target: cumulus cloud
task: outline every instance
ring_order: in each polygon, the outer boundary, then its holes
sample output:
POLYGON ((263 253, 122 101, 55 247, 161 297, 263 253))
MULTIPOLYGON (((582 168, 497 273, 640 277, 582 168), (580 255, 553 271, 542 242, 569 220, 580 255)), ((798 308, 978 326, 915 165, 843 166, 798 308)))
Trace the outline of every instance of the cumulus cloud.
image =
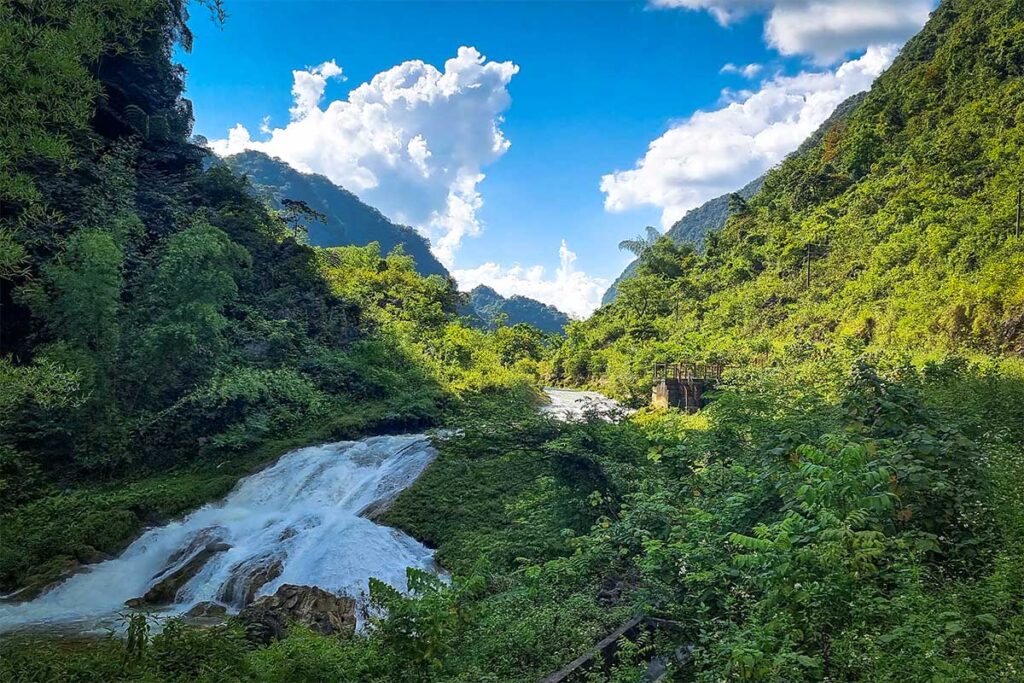
POLYGON ((600 188, 606 195, 605 206, 608 211, 622 211, 642 205, 661 207, 663 226, 670 226, 687 212, 714 197, 736 190, 780 161, 820 126, 843 100, 870 87, 875 78, 890 65, 898 52, 897 45, 869 48, 862 57, 846 62, 834 70, 805 72, 792 76, 777 76, 763 83, 759 89, 715 111, 700 111, 674 126, 651 143, 646 154, 633 169, 604 175, 600 188))
POLYGON ((762 65, 754 63, 742 66, 731 63, 728 63, 721 68, 720 73, 725 74, 733 74, 740 75, 748 79, 752 79, 759 75, 763 69, 762 65))
POLYGON ((473 269, 454 270, 453 275, 463 289, 471 289, 481 284, 489 286, 503 296, 523 295, 551 305, 577 319, 585 318, 600 306, 601 297, 609 285, 607 280, 590 276, 575 268, 576 254, 569 249, 564 239, 559 249, 560 265, 551 278, 542 266, 523 267, 517 264, 507 268, 491 261, 473 269))
POLYGON ((381 73, 351 91, 346 99, 323 102, 328 82, 345 76, 334 60, 293 73, 291 120, 283 127, 261 126, 265 137, 256 140, 241 123, 230 129, 226 138, 210 142, 214 151, 223 156, 253 148, 284 160, 299 170, 323 174, 397 221, 415 226, 430 238, 436 255, 449 266, 462 239, 481 232, 477 214, 483 202, 477 187, 485 177, 481 169, 500 158, 511 145, 499 128, 511 101, 507 87, 519 68, 515 63, 489 61, 473 47, 461 47, 454 58, 447 60, 442 71, 419 60, 407 61, 381 73))
POLYGON ((862 50, 869 46, 903 42, 922 27, 935 5, 935 0, 652 0, 653 6, 709 11, 723 26, 752 13, 766 13, 765 35, 770 44, 784 55, 810 55, 820 63, 832 63, 852 52, 862 50))

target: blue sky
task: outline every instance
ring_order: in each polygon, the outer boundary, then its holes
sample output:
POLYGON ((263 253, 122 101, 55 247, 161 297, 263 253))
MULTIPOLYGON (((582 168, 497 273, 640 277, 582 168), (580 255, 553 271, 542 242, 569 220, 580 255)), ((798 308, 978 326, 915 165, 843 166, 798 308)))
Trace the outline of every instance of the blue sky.
POLYGON ((660 7, 643 2, 323 2, 228 0, 228 21, 220 28, 207 21, 197 6, 191 23, 196 36, 193 53, 179 56, 188 70, 187 95, 195 106, 196 130, 224 154, 248 147, 264 149, 301 169, 324 173, 394 218, 422 229, 464 287, 486 282, 505 294, 520 293, 540 298, 578 316, 586 315, 629 259, 615 245, 649 224, 664 227, 704 200, 741 186, 790 151, 847 95, 864 88, 891 61, 899 44, 922 24, 932 0, 658 0, 660 7))

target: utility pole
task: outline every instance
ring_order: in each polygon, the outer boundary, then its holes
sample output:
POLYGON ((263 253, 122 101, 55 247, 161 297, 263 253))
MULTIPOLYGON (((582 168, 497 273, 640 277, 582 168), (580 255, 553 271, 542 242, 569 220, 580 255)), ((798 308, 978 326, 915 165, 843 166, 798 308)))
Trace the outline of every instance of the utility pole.
POLYGON ((1018 187, 1017 198, 1016 221, 1014 237, 1019 238, 1020 236, 1021 225, 1022 209, 1022 189, 1018 187))
POLYGON ((812 244, 808 243, 806 249, 806 288, 809 290, 811 287, 811 245, 812 244))

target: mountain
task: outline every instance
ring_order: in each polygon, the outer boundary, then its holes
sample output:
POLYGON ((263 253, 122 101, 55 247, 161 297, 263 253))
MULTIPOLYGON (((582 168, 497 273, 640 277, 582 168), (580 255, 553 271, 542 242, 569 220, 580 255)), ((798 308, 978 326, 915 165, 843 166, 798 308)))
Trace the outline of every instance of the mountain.
POLYGON ((1024 353, 1024 239, 1018 224, 1020 170, 1024 165, 1024 4, 987 0, 942 2, 923 32, 911 40, 867 94, 851 101, 801 149, 770 172, 744 212, 730 216, 701 254, 681 256, 671 275, 648 280, 628 302, 619 297, 588 320, 562 350, 561 368, 586 370, 572 381, 594 384, 587 368, 610 368, 601 383, 643 391, 651 357, 751 359, 782 353, 788 358, 819 348, 913 354, 1024 353))
MULTIPOLYGON (((689 243, 695 245, 699 251, 703 250, 705 237, 709 232, 720 230, 724 227, 729 216, 729 199, 732 192, 710 200, 703 205, 689 212, 672 226, 665 234, 677 244, 689 243)), ((859 93, 842 102, 833 113, 791 156, 799 156, 819 145, 828 131, 833 129, 852 113, 868 93, 859 93)), ((612 284, 602 297, 602 305, 608 305, 615 299, 619 284, 634 275, 640 263, 635 259, 612 284)), ((735 192, 748 201, 761 190, 767 175, 766 173, 735 192)))
POLYGON ((235 171, 246 175, 257 191, 271 198, 279 209, 283 200, 300 200, 324 216, 324 220, 305 220, 309 242, 315 246, 328 247, 354 245, 361 246, 375 241, 379 243, 385 254, 401 244, 406 253, 414 258, 419 272, 425 275, 449 275, 447 270, 430 251, 429 242, 412 228, 392 223, 381 212, 359 200, 356 196, 322 175, 299 172, 281 160, 256 151, 248 151, 225 158, 226 163, 235 171))
MULTIPOLYGON (((729 193, 715 198, 688 213, 671 227, 665 234, 677 244, 690 243, 696 245, 699 250, 703 249, 704 236, 710 231, 719 230, 724 226, 729 214, 729 193)), ((602 305, 610 304, 616 298, 618 285, 635 274, 640 260, 633 260, 612 284, 602 297, 602 305)), ((763 175, 736 192, 745 199, 749 199, 759 191, 764 181, 763 175)))
POLYGON ((561 334, 565 325, 570 321, 569 317, 554 307, 526 297, 516 296, 509 298, 503 297, 490 287, 479 285, 468 293, 467 302, 460 312, 475 326, 490 330, 497 324, 499 316, 505 315, 505 324, 512 325, 524 323, 534 326, 546 333, 561 334))

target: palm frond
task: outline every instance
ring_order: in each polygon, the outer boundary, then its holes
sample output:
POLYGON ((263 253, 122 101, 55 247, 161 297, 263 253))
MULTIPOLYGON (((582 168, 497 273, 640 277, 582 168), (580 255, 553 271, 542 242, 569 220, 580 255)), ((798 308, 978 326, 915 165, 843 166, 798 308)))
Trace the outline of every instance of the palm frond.
POLYGON ((637 238, 639 239, 629 239, 621 241, 618 246, 620 250, 628 251, 639 257, 645 252, 648 247, 647 242, 643 239, 637 238))

